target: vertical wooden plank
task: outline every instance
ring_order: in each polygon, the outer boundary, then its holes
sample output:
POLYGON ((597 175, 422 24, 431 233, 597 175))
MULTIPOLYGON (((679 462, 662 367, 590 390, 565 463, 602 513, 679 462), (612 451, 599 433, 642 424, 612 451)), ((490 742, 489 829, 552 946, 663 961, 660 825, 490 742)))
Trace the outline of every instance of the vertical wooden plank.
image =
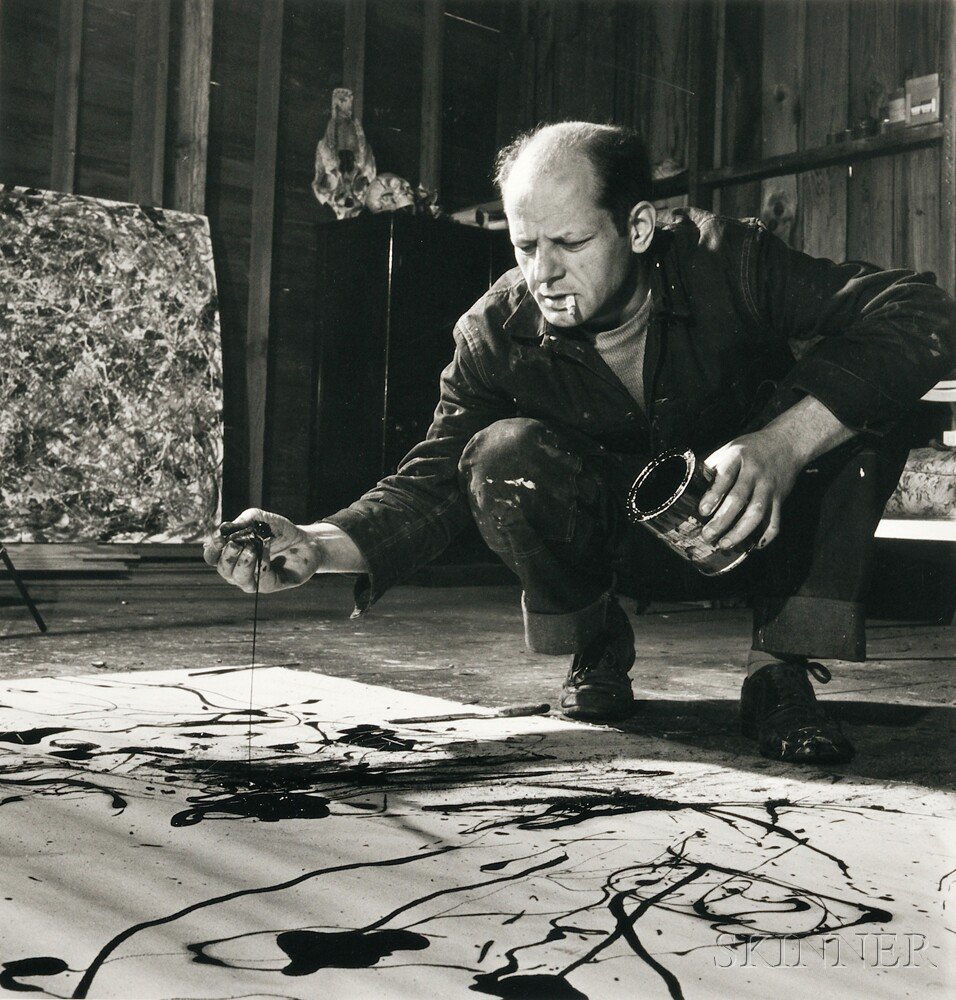
POLYGON ((691 205, 709 210, 713 204, 711 188, 700 184, 699 174, 713 165, 713 157, 715 122, 715 84, 716 38, 715 11, 710 5, 693 4, 690 10, 688 36, 689 40, 688 71, 688 133, 687 144, 688 200, 691 205))
POLYGON ((552 122, 555 117, 555 101, 556 85, 555 76, 556 56, 555 33, 555 11, 550 3, 538 3, 534 9, 532 30, 535 38, 535 92, 534 115, 535 122, 552 122))
POLYGON ((533 19, 530 0, 515 0, 502 6, 501 28, 498 38, 498 73, 496 138, 499 149, 520 133, 535 125, 535 40, 532 30, 533 19))
POLYGON ((941 247, 938 275, 941 286, 956 296, 956 4, 950 1, 942 4, 940 33, 941 45, 941 94, 944 132, 940 158, 940 230, 944 237, 941 247))
POLYGON ((208 142, 209 98, 213 27, 213 0, 183 0, 180 60, 178 79, 179 85, 175 165, 171 206, 182 211, 204 214, 208 142))
POLYGON ((711 164, 716 167, 722 165, 724 104, 724 91, 726 48, 726 0, 714 0, 714 81, 713 85, 714 113, 711 164))
MULTIPOLYGON (((763 41, 762 153, 764 157, 799 149, 802 105, 804 46, 806 23, 806 0, 785 0, 773 5, 772 14, 765 19, 763 41)), ((801 242, 798 224, 797 180, 795 175, 768 179, 763 182, 760 217, 770 230, 786 242, 798 247, 801 242)))
POLYGON ((257 506, 262 504, 269 331, 272 273, 273 225, 275 205, 276 155, 278 130, 284 0, 264 0, 261 11, 251 215, 249 287, 246 339, 246 362, 248 421, 249 504, 257 506))
MULTIPOLYGON (((940 193, 939 149, 931 148, 900 154, 894 158, 894 261, 903 266, 938 272, 941 264, 940 193)), ((905 79, 939 71, 946 66, 940 61, 941 23, 941 4, 936 0, 899 0, 897 8, 897 79, 902 86, 905 79)))
POLYGON ((588 55, 588 39, 578 0, 570 0, 555 6, 553 14, 553 59, 549 74, 549 81, 553 95, 553 101, 550 116, 552 120, 579 120, 587 117, 585 110, 585 68, 588 55))
MULTIPOLYGON (((896 28, 894 7, 885 0, 857 0, 850 6, 850 28, 849 111, 851 124, 877 115, 896 85, 896 28)), ((867 260, 886 267, 893 261, 894 169, 892 157, 879 157, 855 164, 848 173, 847 254, 850 258, 867 260)))
POLYGON ((688 28, 690 0, 674 0, 665 4, 657 3, 649 5, 645 12, 645 28, 641 51, 642 93, 642 128, 648 143, 651 160, 659 176, 667 176, 686 166, 688 121, 688 28))
MULTIPOLYGON (((761 73, 764 17, 768 12, 761 3, 750 0, 727 0, 725 7, 725 49, 721 140, 722 144, 721 161, 723 165, 750 162, 760 158, 761 146, 761 73)), ((719 209, 721 213, 733 217, 748 217, 759 215, 761 196, 761 182, 751 182, 719 189, 719 209)))
POLYGON ((135 26, 136 36, 133 93, 129 199, 133 202, 160 206, 163 202, 163 174, 166 128, 170 7, 170 0, 154 0, 137 5, 135 26))
POLYGON ((74 188, 82 44, 83 0, 60 0, 53 121, 51 179, 51 186, 54 190, 72 192, 74 188))
POLYGON ((359 121, 363 121, 365 62, 366 11, 366 0, 346 0, 343 54, 343 85, 353 92, 353 115, 359 121))
POLYGON ((614 46, 613 50, 615 67, 613 116, 616 123, 634 128, 639 127, 638 100, 638 69, 641 7, 633 3, 617 3, 615 10, 614 46))
POLYGON ((4 15, 5 11, 4 0, 0 0, 0 177, 7 176, 7 163, 5 152, 6 121, 4 115, 5 101, 4 103, 3 81, 4 49, 4 41, 6 33, 4 25, 4 15))
POLYGON ((444 14, 442 0, 426 0, 423 11, 422 95, 421 116, 421 151, 419 175, 419 183, 430 190, 439 190, 441 161, 443 30, 444 14))
MULTIPOLYGON (((824 146, 829 135, 847 128, 849 47, 849 7, 846 0, 830 0, 826 3, 809 3, 806 12, 806 40, 802 129, 802 147, 809 148, 824 146)), ((846 257, 847 173, 845 167, 833 167, 801 173, 797 179, 797 193, 802 221, 802 249, 809 254, 841 261, 846 257)))
POLYGON ((613 121, 614 111, 614 84, 615 14, 614 5, 608 0, 588 0, 582 7, 582 22, 586 32, 587 45, 585 53, 583 94, 586 119, 596 121, 613 121))

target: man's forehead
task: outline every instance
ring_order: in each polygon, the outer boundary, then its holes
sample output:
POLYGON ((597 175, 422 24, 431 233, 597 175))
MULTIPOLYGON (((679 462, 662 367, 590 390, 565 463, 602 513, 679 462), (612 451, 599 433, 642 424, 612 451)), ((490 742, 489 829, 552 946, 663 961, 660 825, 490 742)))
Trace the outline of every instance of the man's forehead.
POLYGON ((510 216, 529 212, 535 215, 555 212, 563 216, 586 217, 603 210, 597 205, 597 180, 591 163, 582 155, 573 155, 561 160, 520 159, 516 162, 503 191, 505 207, 510 216))
POLYGON ((532 146, 523 151, 515 160, 505 187, 520 190, 548 188, 553 189, 576 185, 581 186, 596 186, 596 177, 594 167, 587 155, 578 150, 547 147, 539 148, 532 146))

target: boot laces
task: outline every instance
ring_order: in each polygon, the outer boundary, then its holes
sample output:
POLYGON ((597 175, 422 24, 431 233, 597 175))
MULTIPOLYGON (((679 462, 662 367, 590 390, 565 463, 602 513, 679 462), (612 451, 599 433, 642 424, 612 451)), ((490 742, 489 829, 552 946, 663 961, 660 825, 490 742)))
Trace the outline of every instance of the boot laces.
POLYGON ((775 703, 774 716, 797 709, 806 710, 812 707, 815 712, 819 711, 812 686, 807 679, 808 673, 821 683, 828 684, 832 677, 828 668, 818 662, 789 663, 788 665, 797 669, 777 671, 774 676, 771 698, 775 703))

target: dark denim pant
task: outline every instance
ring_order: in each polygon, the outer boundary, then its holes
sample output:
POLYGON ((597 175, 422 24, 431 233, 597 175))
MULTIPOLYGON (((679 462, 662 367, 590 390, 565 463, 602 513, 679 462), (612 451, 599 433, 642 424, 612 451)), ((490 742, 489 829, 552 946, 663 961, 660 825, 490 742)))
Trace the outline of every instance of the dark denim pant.
MULTIPOLYGON (((625 550, 628 533, 643 530, 626 522, 623 500, 644 459, 610 452, 586 437, 533 419, 513 418, 497 422, 475 435, 463 453, 459 469, 477 526, 489 547, 517 574, 522 586, 526 641, 533 651, 558 654, 578 651, 604 627, 607 604, 614 587, 614 566, 625 550)), ((907 449, 901 435, 874 440, 858 438, 820 458, 802 473, 783 510, 781 533, 768 548, 750 557, 763 563, 754 609, 753 648, 776 653, 853 660, 865 660, 864 599, 876 526, 905 462, 907 449)))

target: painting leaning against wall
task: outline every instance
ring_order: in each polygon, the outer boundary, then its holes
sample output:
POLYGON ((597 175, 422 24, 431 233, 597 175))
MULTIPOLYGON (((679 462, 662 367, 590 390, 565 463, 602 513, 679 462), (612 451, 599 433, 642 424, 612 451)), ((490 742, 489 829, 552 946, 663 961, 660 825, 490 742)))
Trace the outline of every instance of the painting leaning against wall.
POLYGON ((133 542, 195 541, 202 537, 219 516, 222 456, 222 367, 215 276, 207 219, 188 214, 85 197, 0 185, 0 476, 0 540, 25 542, 98 541, 133 542))

